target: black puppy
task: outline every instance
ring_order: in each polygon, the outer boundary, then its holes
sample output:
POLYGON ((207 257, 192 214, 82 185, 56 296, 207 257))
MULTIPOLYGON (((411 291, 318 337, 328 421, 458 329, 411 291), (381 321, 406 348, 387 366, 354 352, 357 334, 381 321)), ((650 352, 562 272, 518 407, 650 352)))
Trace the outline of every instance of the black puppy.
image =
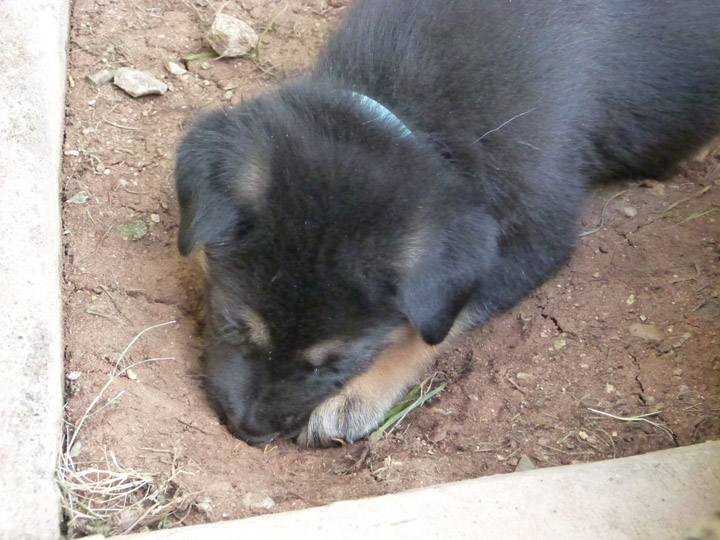
POLYGON ((311 73, 241 107, 207 114, 194 125, 179 148, 176 174, 181 213, 178 247, 184 255, 201 246, 207 255, 207 316, 206 380, 208 398, 234 434, 253 445, 290 435, 306 446, 330 444, 332 439, 356 440, 372 429, 410 384, 416 382, 443 343, 474 328, 515 303, 543 281, 569 256, 576 237, 576 223, 588 183, 608 176, 659 176, 710 139, 720 126, 720 3, 716 0, 511 0, 357 0, 311 73))

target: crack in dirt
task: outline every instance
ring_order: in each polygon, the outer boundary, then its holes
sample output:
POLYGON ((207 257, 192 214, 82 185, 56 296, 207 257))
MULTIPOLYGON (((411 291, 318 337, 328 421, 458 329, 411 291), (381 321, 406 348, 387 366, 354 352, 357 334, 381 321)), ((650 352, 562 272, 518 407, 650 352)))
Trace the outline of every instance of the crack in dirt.
POLYGON ((559 322, 557 318, 544 312, 546 306, 540 305, 536 305, 540 310, 540 314, 544 319, 549 320, 553 323, 557 331, 562 334, 563 332, 569 336, 574 336, 573 333, 563 329, 559 322))
POLYGON ((626 349, 627 354, 632 360, 632 362, 636 369, 638 373, 634 378, 639 388, 639 392, 635 394, 642 403, 644 405, 648 405, 643 395, 645 391, 644 386, 640 380, 640 376, 641 368, 636 356, 628 349, 626 349))

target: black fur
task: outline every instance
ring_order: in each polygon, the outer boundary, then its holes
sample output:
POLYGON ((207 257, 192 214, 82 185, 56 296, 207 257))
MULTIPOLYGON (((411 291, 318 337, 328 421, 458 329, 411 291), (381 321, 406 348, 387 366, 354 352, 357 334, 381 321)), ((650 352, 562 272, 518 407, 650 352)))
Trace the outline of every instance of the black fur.
POLYGON ((357 0, 311 73, 237 109, 209 113, 195 124, 178 149, 177 189, 181 207, 179 246, 183 255, 202 245, 208 256, 208 344, 206 353, 208 397, 236 435, 257 445, 279 435, 294 436, 307 421, 312 410, 372 364, 373 358, 392 341, 392 333, 407 320, 429 345, 471 328, 512 305, 543 281, 570 255, 576 236, 576 224, 586 186, 593 181, 616 176, 660 176, 716 134, 720 123, 720 3, 716 0, 455 0, 357 0), (252 341, 243 305, 252 309, 264 321, 269 338, 265 344, 252 341), (408 137, 394 119, 382 119, 352 92, 369 96, 389 109, 413 133, 408 137), (306 350, 329 339, 345 345, 320 361, 308 362, 306 350))

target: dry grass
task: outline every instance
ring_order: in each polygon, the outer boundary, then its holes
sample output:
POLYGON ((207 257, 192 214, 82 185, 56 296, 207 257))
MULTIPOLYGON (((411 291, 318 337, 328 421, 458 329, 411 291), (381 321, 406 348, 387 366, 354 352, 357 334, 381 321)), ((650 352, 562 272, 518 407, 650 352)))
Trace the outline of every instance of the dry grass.
POLYGON ((144 527, 153 528, 167 528, 182 523, 196 503, 198 494, 188 491, 178 478, 182 471, 177 467, 178 454, 174 452, 171 475, 164 477, 157 473, 142 472, 121 466, 112 452, 103 461, 90 464, 76 463, 70 452, 62 452, 56 478, 61 490, 62 507, 66 518, 67 536, 71 538, 87 534, 126 534, 144 527))
POLYGON ((591 412, 623 422, 644 422, 657 428, 660 429, 668 435, 675 443, 676 437, 672 430, 665 425, 648 419, 648 417, 656 416, 661 414, 661 411, 657 411, 630 417, 623 417, 614 415, 606 412, 591 408, 586 408, 591 412))
POLYGON ((68 539, 89 534, 126 534, 144 528, 167 528, 182 523, 197 503, 199 494, 190 492, 182 483, 179 478, 183 471, 178 466, 179 454, 177 450, 172 453, 171 472, 165 475, 155 472, 140 471, 121 466, 112 451, 105 451, 104 459, 96 462, 82 462, 75 460, 81 451, 82 443, 78 437, 82 427, 88 419, 99 413, 106 407, 118 401, 121 392, 94 411, 104 393, 115 380, 130 369, 140 364, 169 359, 153 358, 144 360, 118 370, 131 347, 145 332, 176 322, 172 321, 147 328, 136 335, 114 364, 108 381, 93 400, 76 425, 67 424, 56 474, 60 492, 68 539))

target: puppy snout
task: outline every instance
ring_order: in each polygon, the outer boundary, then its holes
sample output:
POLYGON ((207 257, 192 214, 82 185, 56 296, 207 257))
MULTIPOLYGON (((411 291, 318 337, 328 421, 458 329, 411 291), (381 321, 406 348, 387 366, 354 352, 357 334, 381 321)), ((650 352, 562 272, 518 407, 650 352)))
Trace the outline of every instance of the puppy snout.
POLYGON ((271 442, 279 436, 280 432, 274 429, 269 423, 264 421, 253 414, 249 414, 240 418, 228 419, 228 427, 232 434, 252 446, 262 446, 271 442))

